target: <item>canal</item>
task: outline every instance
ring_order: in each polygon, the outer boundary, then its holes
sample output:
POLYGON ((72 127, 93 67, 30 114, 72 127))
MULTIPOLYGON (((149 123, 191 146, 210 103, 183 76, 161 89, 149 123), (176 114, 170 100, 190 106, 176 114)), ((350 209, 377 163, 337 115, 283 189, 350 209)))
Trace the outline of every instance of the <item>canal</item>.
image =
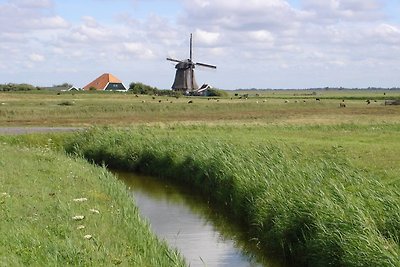
POLYGON ((263 257, 253 244, 246 243, 243 231, 234 223, 229 221, 222 215, 210 206, 200 195, 180 186, 169 184, 153 177, 141 176, 129 173, 117 172, 116 174, 128 187, 141 213, 149 222, 152 229, 158 237, 165 240, 170 246, 178 249, 190 266, 228 266, 232 267, 253 266, 261 266, 282 267, 281 263, 263 257))

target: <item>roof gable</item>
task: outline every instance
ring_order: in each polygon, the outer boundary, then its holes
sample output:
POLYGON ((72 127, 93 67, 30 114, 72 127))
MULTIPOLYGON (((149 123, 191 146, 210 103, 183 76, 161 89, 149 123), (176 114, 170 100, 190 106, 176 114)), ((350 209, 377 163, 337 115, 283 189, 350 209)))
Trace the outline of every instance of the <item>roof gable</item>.
POLYGON ((90 88, 96 88, 96 90, 105 90, 108 84, 111 83, 118 83, 122 84, 121 80, 120 80, 116 77, 113 75, 108 73, 104 73, 93 81, 85 86, 85 87, 82 88, 85 90, 90 90, 90 88))

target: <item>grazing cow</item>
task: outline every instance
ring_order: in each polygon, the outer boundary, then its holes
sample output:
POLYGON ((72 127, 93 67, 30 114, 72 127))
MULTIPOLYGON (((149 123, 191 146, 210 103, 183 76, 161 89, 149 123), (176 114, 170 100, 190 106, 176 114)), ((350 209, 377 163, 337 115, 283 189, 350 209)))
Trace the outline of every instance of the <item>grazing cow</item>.
POLYGON ((190 104, 194 102, 191 100, 187 102, 190 104))
POLYGON ((320 101, 320 98, 316 98, 316 101, 320 101))
POLYGON ((289 103, 289 101, 287 100, 283 101, 286 103, 289 103))

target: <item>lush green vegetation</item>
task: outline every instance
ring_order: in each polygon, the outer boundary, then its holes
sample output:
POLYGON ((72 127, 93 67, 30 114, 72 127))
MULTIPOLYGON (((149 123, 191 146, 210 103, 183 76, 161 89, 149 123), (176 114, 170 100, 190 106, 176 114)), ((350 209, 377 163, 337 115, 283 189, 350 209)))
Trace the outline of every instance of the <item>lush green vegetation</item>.
POLYGON ((150 232, 148 225, 140 216, 123 184, 103 168, 93 166, 81 159, 71 159, 60 153, 53 152, 49 148, 59 147, 60 139, 50 140, 38 135, 20 139, 16 137, 8 138, 4 137, 0 149, 0 266, 110 266, 114 265, 133 266, 185 266, 184 262, 177 252, 170 249, 150 232), (36 148, 21 145, 31 141, 36 148), (19 146, 5 144, 10 143, 19 143, 19 146))
POLYGON ((29 84, 19 84, 9 83, 7 84, 0 84, 0 91, 27 91, 36 90, 40 90, 40 88, 29 84))
MULTIPOLYGON (((109 92, 67 92, 59 94, 43 91, 0 93, 0 126, 60 126, 108 125, 108 128, 94 128, 70 138, 65 135, 36 135, 1 137, 0 141, 19 146, 34 146, 39 148, 26 149, 26 153, 34 155, 45 148, 62 151, 64 139, 68 139, 66 150, 112 167, 137 171, 184 183, 194 188, 230 212, 233 217, 242 222, 250 229, 250 236, 266 250, 313 266, 399 266, 400 214, 400 156, 400 107, 383 105, 383 99, 396 99, 400 97, 400 90, 287 90, 249 91, 230 91, 228 97, 179 97, 109 92), (338 106, 344 99, 346 108, 338 106)), ((5 178, 13 175, 10 169, 5 178)), ((13 149, 7 147, 9 156, 13 149)))
POLYGON ((67 146, 67 151, 113 167, 137 171, 167 179, 178 180, 198 190, 229 212, 233 217, 242 222, 249 228, 251 237, 255 240, 267 251, 273 251, 280 255, 294 259, 297 264, 306 263, 312 266, 398 266, 400 262, 400 201, 400 180, 392 180, 388 185, 383 182, 384 178, 358 170, 345 159, 338 147, 319 150, 314 153, 295 147, 269 141, 263 142, 236 142, 228 136, 240 136, 252 131, 263 130, 259 126, 218 129, 219 127, 209 130, 204 126, 191 131, 191 127, 175 126, 157 129, 153 127, 140 127, 132 131, 101 128, 95 128, 79 134, 67 146))
POLYGON ((229 93, 223 90, 218 89, 214 88, 210 88, 209 90, 208 88, 208 95, 206 96, 213 97, 228 97, 229 95, 229 93))
POLYGON ((182 96, 182 93, 173 91, 171 90, 161 90, 155 87, 150 86, 139 82, 131 82, 129 86, 129 92, 130 92, 134 94, 147 95, 166 96, 174 97, 178 97, 182 96))

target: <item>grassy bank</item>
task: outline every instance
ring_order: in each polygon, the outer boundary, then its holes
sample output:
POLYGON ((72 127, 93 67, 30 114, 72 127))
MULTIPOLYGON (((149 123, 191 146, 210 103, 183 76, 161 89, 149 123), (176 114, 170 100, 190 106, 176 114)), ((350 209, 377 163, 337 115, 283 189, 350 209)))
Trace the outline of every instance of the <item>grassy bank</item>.
POLYGON ((66 147, 69 152, 76 153, 99 163, 103 162, 112 167, 137 171, 167 179, 178 180, 200 191, 230 212, 231 216, 241 221, 249 228, 250 234, 265 250, 291 259, 298 264, 308 264, 312 266, 399 266, 400 238, 400 206, 399 181, 395 179, 387 183, 385 177, 380 177, 374 172, 359 171, 342 155, 342 149, 335 147, 313 150, 306 146, 294 146, 258 137, 251 141, 244 142, 244 138, 264 132, 262 127, 230 129, 215 127, 211 130, 198 129, 193 131, 188 127, 182 127, 163 129, 140 127, 133 131, 97 128, 78 134, 66 147))
POLYGON ((17 141, 18 137, 4 137, 0 149, 0 266, 110 266, 114 265, 131 266, 185 266, 184 262, 177 252, 169 249, 151 233, 147 224, 140 216, 123 184, 104 169, 93 166, 81 159, 72 159, 49 149, 57 147, 60 140, 27 136, 17 141), (38 148, 10 145, 4 143, 31 143, 38 148))

